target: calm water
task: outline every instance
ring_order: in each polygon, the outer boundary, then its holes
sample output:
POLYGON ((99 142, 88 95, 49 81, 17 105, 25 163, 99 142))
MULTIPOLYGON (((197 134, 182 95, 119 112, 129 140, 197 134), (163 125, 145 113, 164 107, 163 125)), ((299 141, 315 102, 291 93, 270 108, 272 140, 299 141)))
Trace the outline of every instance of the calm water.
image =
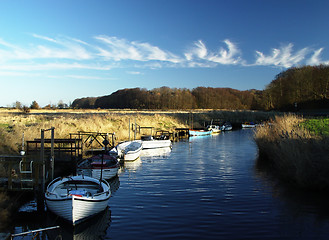
MULTIPOLYGON (((113 194, 109 202, 109 209, 97 217, 74 229, 51 214, 39 215, 34 213, 35 206, 33 202, 23 208, 22 216, 16 221, 17 225, 13 231, 18 232, 48 226, 60 225, 63 239, 196 239, 328 239, 329 219, 329 202, 327 198, 309 193, 294 191, 269 179, 264 172, 255 169, 257 158, 257 148, 252 139, 252 130, 239 130, 220 134, 215 136, 196 137, 173 144, 172 152, 163 152, 158 153, 145 152, 141 159, 123 166, 118 177, 111 181, 113 194)), ((47 238, 54 239, 58 232, 54 231, 48 233, 47 238)))

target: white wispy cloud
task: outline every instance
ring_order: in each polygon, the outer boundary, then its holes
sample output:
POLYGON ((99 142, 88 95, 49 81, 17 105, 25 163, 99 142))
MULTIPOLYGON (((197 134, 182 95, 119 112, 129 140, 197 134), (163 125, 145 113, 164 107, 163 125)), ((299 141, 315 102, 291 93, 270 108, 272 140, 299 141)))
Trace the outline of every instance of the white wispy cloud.
POLYGON ((311 50, 307 47, 300 50, 295 53, 293 53, 293 45, 294 44, 290 43, 288 44, 283 46, 279 49, 275 48, 272 49, 272 53, 271 54, 267 56, 263 53, 259 51, 256 51, 256 58, 255 65, 264 66, 274 66, 288 68, 298 64, 303 63, 302 62, 310 51, 311 50))
MULTIPOLYGON (((294 50, 294 46, 291 42, 278 48, 272 48, 268 55, 260 51, 255 51, 255 58, 248 61, 242 58, 242 52, 237 45, 228 39, 224 40, 217 50, 209 49, 203 41, 199 40, 193 43, 189 49, 180 53, 174 53, 147 42, 131 41, 113 36, 100 35, 94 36, 90 42, 66 36, 54 37, 44 36, 37 34, 29 34, 38 41, 23 45, 19 44, 11 43, 0 38, 0 70, 5 74, 15 74, 12 72, 23 72, 61 70, 69 70, 76 71, 85 70, 106 71, 115 68, 133 68, 137 69, 146 68, 150 69, 169 68, 214 68, 220 65, 240 65, 245 67, 254 66, 270 66, 288 68, 295 65, 304 64, 316 65, 319 64, 329 64, 329 61, 324 61, 320 58, 325 48, 313 49, 309 46, 298 50, 294 50)), ((140 74, 140 71, 132 71, 128 74, 140 74)), ((72 73, 72 76, 83 76, 79 73, 72 73)))
POLYGON ((34 64, 28 63, 30 64, 14 64, 0 65, 0 70, 3 71, 7 70, 12 71, 23 71, 28 72, 33 71, 37 71, 58 70, 87 70, 85 69, 92 70, 100 70, 102 71, 111 69, 111 66, 103 66, 87 64, 75 63, 47 63, 43 64, 37 63, 32 63, 34 64))
POLYGON ((98 55, 104 57, 105 59, 119 61, 124 60, 147 61, 160 61, 178 63, 182 61, 179 57, 174 54, 167 51, 162 50, 158 47, 152 45, 148 43, 142 43, 134 41, 129 41, 125 39, 120 39, 116 37, 112 37, 102 35, 94 37, 105 45, 104 47, 99 47, 97 48, 99 52, 98 55))
POLYGON ((142 75, 144 74, 138 71, 127 71, 128 74, 135 75, 142 75))
MULTIPOLYGON (((226 39, 224 42, 226 44, 226 48, 221 47, 218 51, 214 52, 209 51, 204 43, 200 40, 194 43, 194 47, 193 47, 188 51, 184 54, 186 58, 186 60, 191 62, 193 63, 189 66, 193 65, 197 66, 198 65, 195 61, 203 60, 206 61, 224 65, 235 65, 241 62, 240 51, 235 44, 230 41, 231 40, 226 39)), ((202 63, 201 66, 203 65, 202 63)))
POLYGON ((325 61, 321 60, 321 56, 320 56, 321 54, 324 49, 325 48, 322 48, 318 49, 314 51, 312 56, 308 59, 307 64, 310 65, 318 65, 320 64, 329 65, 329 60, 325 61))

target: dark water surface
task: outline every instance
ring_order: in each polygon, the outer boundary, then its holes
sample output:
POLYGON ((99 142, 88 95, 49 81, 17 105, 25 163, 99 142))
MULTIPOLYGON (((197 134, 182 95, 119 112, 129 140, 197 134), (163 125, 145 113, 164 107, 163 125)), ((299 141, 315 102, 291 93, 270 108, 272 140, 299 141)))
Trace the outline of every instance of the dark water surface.
MULTIPOLYGON (((95 218, 74 229, 53 215, 28 217, 30 221, 24 220, 18 223, 14 229, 15 232, 60 224, 62 239, 241 239, 329 239, 329 202, 327 198, 310 193, 294 191, 279 185, 268 179, 264 173, 256 169, 255 165, 257 160, 257 148, 252 139, 252 130, 239 130, 206 137, 195 137, 185 141, 174 143, 171 152, 164 152, 152 157, 152 152, 148 152, 138 160, 123 166, 118 177, 111 181, 113 192, 109 202, 109 209, 95 218)), ((58 233, 54 231, 45 237, 52 240, 58 233)), ((33 213, 21 213, 28 215, 33 213)), ((32 208, 36 206, 26 206, 32 208)))

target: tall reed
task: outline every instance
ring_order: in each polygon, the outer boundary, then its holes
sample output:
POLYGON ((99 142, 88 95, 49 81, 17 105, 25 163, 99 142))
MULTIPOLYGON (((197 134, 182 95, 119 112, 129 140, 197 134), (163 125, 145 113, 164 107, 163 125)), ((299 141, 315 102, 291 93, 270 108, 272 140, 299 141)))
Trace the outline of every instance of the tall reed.
POLYGON ((303 118, 293 115, 287 115, 282 117, 276 117, 272 123, 256 129, 254 138, 259 150, 259 161, 266 162, 270 165, 277 176, 297 186, 302 188, 325 189, 329 189, 329 160, 328 156, 329 152, 329 141, 328 137, 322 137, 311 133, 299 125, 303 120, 303 118))

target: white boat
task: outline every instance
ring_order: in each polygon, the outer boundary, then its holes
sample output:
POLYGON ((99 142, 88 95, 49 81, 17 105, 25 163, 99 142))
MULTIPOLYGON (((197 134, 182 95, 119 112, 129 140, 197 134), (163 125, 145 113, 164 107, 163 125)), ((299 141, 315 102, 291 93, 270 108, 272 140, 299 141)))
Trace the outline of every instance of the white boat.
POLYGON ((141 157, 166 157, 170 155, 171 151, 171 147, 164 147, 162 148, 145 149, 143 149, 141 153, 141 157))
POLYGON ((242 123, 242 128, 252 128, 256 127, 256 124, 252 122, 244 122, 246 123, 242 123))
POLYGON ((217 125, 208 125, 206 128, 206 129, 211 131, 212 134, 220 133, 221 131, 220 127, 217 125))
POLYGON ((120 165, 116 157, 112 155, 106 154, 101 154, 82 160, 77 166, 77 174, 92 177, 98 179, 100 179, 102 174, 102 178, 106 179, 110 179, 116 176, 118 172, 120 165))
POLYGON ((171 140, 167 139, 155 139, 151 136, 149 135, 147 136, 143 136, 141 137, 143 149, 149 149, 160 148, 164 148, 171 147, 172 143, 171 140))
POLYGON ((231 123, 227 122, 226 122, 221 126, 221 130, 224 131, 228 131, 232 130, 232 126, 231 123))
POLYGON ((189 136, 200 136, 211 135, 212 131, 208 130, 197 130, 189 129, 189 136))
POLYGON ((107 181, 84 176, 71 176, 63 178, 55 178, 48 186, 45 195, 47 209, 59 216, 75 225, 104 210, 108 205, 108 201, 111 195, 110 187, 107 181))
POLYGON ((114 148, 110 150, 110 153, 113 154, 117 154, 118 157, 125 160, 126 161, 131 161, 135 160, 140 156, 142 148, 142 141, 140 140, 135 140, 133 141, 128 141, 120 143, 114 148))

